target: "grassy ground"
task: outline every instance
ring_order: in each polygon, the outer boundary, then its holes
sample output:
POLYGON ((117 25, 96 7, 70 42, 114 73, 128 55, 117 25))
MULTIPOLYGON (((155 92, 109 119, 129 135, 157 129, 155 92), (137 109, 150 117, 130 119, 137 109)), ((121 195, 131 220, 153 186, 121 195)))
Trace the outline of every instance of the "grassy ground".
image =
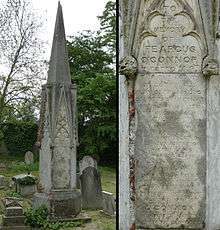
MULTIPOLYGON (((30 170, 34 176, 38 176, 39 172, 38 170, 39 166, 37 162, 27 168, 23 161, 24 158, 20 158, 11 156, 2 156, 0 153, 0 175, 6 176, 8 181, 11 181, 11 177, 21 173, 25 173, 30 170)), ((67 228, 62 230, 68 230, 66 229, 73 230, 71 229, 80 230, 116 230, 115 223, 115 218, 110 217, 99 211, 85 210, 92 218, 92 223, 84 225, 83 227, 77 228, 67 228)), ((111 192, 116 195, 116 174, 115 169, 107 167, 99 167, 101 175, 102 183, 102 189, 105 191, 111 192)), ((16 195, 13 187, 7 186, 9 187, 0 190, 0 199, 6 196, 16 195)), ((0 201, 0 215, 4 214, 3 213, 3 207, 0 201)), ((24 206, 28 206, 29 201, 26 199, 24 199, 24 206)), ((1 215, 0 217, 0 223, 1 221, 1 215)))

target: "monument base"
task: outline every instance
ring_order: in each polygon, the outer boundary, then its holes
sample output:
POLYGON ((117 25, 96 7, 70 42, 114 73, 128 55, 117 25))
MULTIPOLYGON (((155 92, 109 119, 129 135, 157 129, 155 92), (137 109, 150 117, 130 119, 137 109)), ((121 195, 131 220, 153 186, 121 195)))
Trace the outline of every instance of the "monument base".
POLYGON ((53 190, 49 193, 38 193, 34 194, 34 196, 32 200, 32 204, 34 208, 37 208, 43 205, 44 205, 48 208, 51 218, 62 218, 60 219, 67 218, 73 218, 77 216, 81 211, 81 193, 77 190, 53 190))

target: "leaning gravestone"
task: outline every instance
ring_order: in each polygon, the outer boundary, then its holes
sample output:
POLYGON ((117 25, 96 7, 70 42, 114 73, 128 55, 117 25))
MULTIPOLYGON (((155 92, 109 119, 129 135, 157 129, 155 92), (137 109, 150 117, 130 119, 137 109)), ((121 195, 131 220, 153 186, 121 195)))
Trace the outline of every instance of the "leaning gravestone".
POLYGON ((93 167, 97 169, 97 161, 93 158, 90 156, 84 156, 82 160, 79 162, 80 174, 82 174, 83 170, 88 167, 93 167))
MULTIPOLYGON (((129 118, 129 141, 128 148, 130 173, 121 175, 130 179, 129 198, 126 203, 132 202, 134 209, 130 213, 134 213, 133 225, 138 229, 219 229, 220 223, 220 217, 219 168, 220 164, 219 155, 219 122, 220 118, 219 105, 219 68, 218 68, 216 39, 218 18, 218 1, 196 0, 160 0, 138 1, 128 0, 121 3, 123 18, 122 28, 124 36, 125 55, 124 60, 132 60, 122 62, 121 73, 127 77, 128 85, 129 118)), ((121 229, 125 229, 121 224, 121 229)))
POLYGON ((102 196, 101 179, 100 174, 97 170, 96 168, 89 166, 83 170, 82 174, 80 177, 81 186, 82 198, 82 207, 85 209, 89 208, 90 209, 102 209, 103 204, 102 203, 102 196))
POLYGON ((34 163, 34 154, 30 151, 29 151, 25 153, 25 162, 28 166, 29 165, 34 163))

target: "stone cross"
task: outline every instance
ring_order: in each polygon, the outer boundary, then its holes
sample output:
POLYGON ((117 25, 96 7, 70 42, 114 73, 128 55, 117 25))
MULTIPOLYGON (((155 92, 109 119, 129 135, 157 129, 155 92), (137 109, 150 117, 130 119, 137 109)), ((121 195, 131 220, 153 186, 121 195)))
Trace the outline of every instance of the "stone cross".
POLYGON ((40 151, 40 183, 44 192, 36 194, 34 198, 34 205, 37 206, 43 203, 46 203, 55 216, 64 216, 64 217, 76 215, 80 212, 81 207, 80 192, 76 190, 76 158, 77 136, 77 126, 76 122, 77 118, 76 109, 76 85, 71 83, 71 78, 66 45, 66 41, 62 9, 60 3, 58 3, 58 7, 51 55, 48 74, 47 84, 43 86, 42 100, 44 101, 41 116, 42 114, 41 121, 44 125, 40 125, 43 135, 42 135, 40 151))
POLYGON ((152 229, 206 229, 211 230, 218 229, 220 225, 220 195, 219 191, 220 163, 220 137, 219 133, 220 125, 220 112, 219 105, 220 85, 218 56, 220 44, 217 35, 219 12, 219 1, 195 0, 129 0, 120 2, 120 16, 121 48, 120 53, 124 54, 121 61, 120 71, 123 76, 120 82, 120 140, 120 195, 120 229, 152 229))

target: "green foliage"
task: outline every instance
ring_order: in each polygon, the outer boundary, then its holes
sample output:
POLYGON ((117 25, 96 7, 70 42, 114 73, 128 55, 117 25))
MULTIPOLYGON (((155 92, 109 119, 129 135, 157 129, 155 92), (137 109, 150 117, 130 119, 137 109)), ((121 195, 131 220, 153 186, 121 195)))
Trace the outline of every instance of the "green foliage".
POLYGON ((22 198, 21 194, 13 191, 10 191, 6 193, 7 198, 8 197, 11 197, 22 198))
POLYGON ((48 210, 46 206, 42 206, 36 209, 30 208, 25 211, 25 216, 26 218, 25 223, 30 225, 31 227, 43 229, 59 230, 60 229, 79 227, 82 226, 83 223, 80 221, 70 221, 66 222, 56 221, 50 221, 49 218, 49 214, 48 210))
POLYGON ((117 105, 116 98, 116 78, 113 66, 115 58, 115 35, 115 2, 109 1, 102 16, 99 17, 101 24, 101 29, 97 32, 85 31, 77 36, 73 37, 70 37, 67 43, 69 56, 69 60, 72 78, 76 83, 78 88, 77 98, 78 110, 79 140, 80 145, 78 149, 79 157, 86 155, 98 155, 102 163, 110 163, 114 164, 116 161, 116 109, 117 105))
POLYGON ((53 222, 46 222, 44 225, 44 229, 58 230, 60 229, 73 228, 80 227, 84 224, 80 221, 70 221, 66 222, 57 221, 53 222))
POLYGON ((98 17, 100 21, 101 26, 101 30, 99 32, 100 34, 104 34, 102 36, 102 42, 110 49, 108 50, 114 54, 112 55, 114 55, 116 47, 116 6, 116 2, 114 1, 108 1, 106 5, 104 11, 102 15, 98 17))
POLYGON ((23 178, 18 178, 17 181, 18 184, 21 185, 32 185, 36 184, 37 180, 37 178, 31 176, 27 176, 23 178))
POLYGON ((48 218, 48 210, 46 206, 42 206, 40 207, 35 209, 31 208, 26 210, 25 213, 24 212, 26 218, 25 223, 30 225, 32 227, 37 227, 35 228, 42 227, 43 227, 48 218))
POLYGON ((11 154, 22 154, 22 155, 26 152, 33 149, 32 148, 33 144, 36 142, 37 130, 37 124, 35 122, 15 120, 4 124, 2 131, 4 135, 4 141, 8 149, 11 154))

